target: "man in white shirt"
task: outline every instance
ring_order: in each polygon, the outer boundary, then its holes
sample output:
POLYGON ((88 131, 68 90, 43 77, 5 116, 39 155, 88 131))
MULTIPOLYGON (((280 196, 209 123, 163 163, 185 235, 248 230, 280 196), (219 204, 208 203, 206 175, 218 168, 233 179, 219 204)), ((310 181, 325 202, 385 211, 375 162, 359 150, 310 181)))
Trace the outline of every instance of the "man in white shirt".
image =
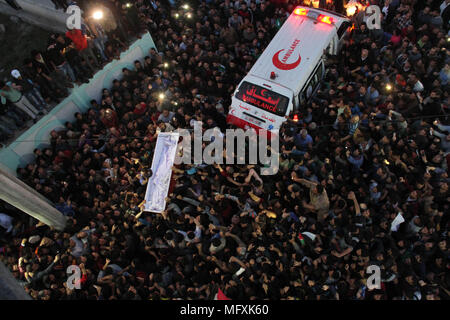
POLYGON ((416 92, 421 92, 424 90, 424 86, 423 85, 420 81, 415 73, 413 73, 409 75, 409 82, 413 87, 413 91, 416 92))

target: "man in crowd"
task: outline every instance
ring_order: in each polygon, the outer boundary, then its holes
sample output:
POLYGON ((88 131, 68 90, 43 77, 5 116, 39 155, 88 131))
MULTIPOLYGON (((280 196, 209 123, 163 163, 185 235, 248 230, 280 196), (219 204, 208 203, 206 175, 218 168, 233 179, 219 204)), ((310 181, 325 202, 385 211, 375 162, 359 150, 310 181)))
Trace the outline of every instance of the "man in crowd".
POLYGON ((23 88, 20 86, 12 83, 8 84, 0 80, 0 96, 3 104, 7 101, 13 104, 18 108, 29 116, 32 120, 36 120, 38 114, 42 114, 42 112, 38 111, 22 92, 23 88))

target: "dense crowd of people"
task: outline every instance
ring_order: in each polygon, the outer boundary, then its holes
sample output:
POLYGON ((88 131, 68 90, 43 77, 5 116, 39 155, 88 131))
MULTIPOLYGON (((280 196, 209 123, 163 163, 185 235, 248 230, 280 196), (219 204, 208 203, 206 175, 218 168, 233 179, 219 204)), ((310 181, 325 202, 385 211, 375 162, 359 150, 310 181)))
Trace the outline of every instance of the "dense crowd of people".
MULTIPOLYGON (((107 63, 115 59, 119 59, 120 52, 124 51, 133 40, 141 35, 145 30, 134 27, 134 15, 136 8, 123 6, 119 1, 108 1, 95 2, 79 1, 73 3, 80 6, 84 13, 84 19, 81 30, 75 29, 69 30, 64 34, 55 33, 50 36, 44 50, 31 50, 29 57, 24 59, 23 64, 12 70, 8 79, 0 79, 0 142, 9 141, 20 128, 26 128, 30 120, 35 123, 59 102, 70 94, 71 88, 87 82, 100 69, 107 63), (104 18, 95 20, 92 15, 95 9, 104 12, 104 18)), ((72 1, 54 1, 55 8, 65 10, 72 1)))
POLYGON ((142 212, 142 206, 158 133, 193 127, 195 121, 202 121, 204 129, 216 127, 223 131, 231 94, 299 1, 275 6, 269 1, 209 1, 197 3, 188 10, 154 1, 133 1, 137 18, 130 27, 135 33, 148 29, 156 44, 143 61, 136 61, 133 69, 125 67, 122 77, 103 90, 101 101, 92 101, 88 112, 75 114, 76 121, 66 123, 65 130, 51 132, 50 146, 43 150, 35 149, 35 161, 17 171, 21 179, 53 202, 69 220, 63 232, 17 216, 12 220, 6 212, 1 218, 4 234, 0 257, 34 299, 87 299, 100 300, 123 299, 212 299, 219 289, 230 299, 367 300, 373 299, 416 300, 448 299, 450 295, 449 247, 449 168, 450 128, 448 120, 449 90, 449 58, 448 25, 440 17, 449 1, 389 0, 377 3, 382 10, 382 30, 368 30, 363 12, 354 16, 355 27, 338 56, 327 56, 327 73, 316 96, 304 107, 297 122, 289 116, 280 131, 280 171, 274 176, 259 176, 258 165, 174 165, 166 210, 161 214, 142 212), (374 289, 367 286, 367 266, 381 267, 381 287, 374 289), (67 286, 67 268, 76 264, 81 270, 80 290, 67 286))

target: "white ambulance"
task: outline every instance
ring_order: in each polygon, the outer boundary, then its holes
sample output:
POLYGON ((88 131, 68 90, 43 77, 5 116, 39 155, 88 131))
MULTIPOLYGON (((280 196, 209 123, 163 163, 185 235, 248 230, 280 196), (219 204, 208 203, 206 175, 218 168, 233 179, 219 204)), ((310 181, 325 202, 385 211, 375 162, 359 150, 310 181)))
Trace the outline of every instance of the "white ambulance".
POLYGON ((330 11, 301 6, 297 6, 248 73, 240 83, 232 97, 232 102, 227 117, 227 122, 244 129, 254 128, 258 131, 264 129, 270 132, 277 132, 281 125, 292 111, 299 112, 305 104, 316 92, 325 73, 324 56, 326 52, 333 55, 337 54, 347 33, 351 30, 352 24, 347 17, 330 11))

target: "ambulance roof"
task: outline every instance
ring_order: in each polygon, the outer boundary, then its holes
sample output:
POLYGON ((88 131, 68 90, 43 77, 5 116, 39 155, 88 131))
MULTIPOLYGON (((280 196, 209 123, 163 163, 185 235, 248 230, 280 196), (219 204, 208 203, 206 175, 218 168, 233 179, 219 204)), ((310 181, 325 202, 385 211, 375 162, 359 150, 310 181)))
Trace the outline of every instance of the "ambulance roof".
POLYGON ((338 28, 344 20, 349 20, 344 16, 328 11, 301 6, 297 6, 295 10, 284 23, 273 39, 250 70, 248 74, 280 85, 289 88, 295 93, 301 90, 305 82, 319 61, 335 35, 338 28), (330 17, 334 20, 334 24, 328 24, 314 19, 320 14, 330 17), (307 10, 309 16, 296 14, 298 9, 307 10), (273 71, 277 77, 271 80, 270 76, 273 71))

